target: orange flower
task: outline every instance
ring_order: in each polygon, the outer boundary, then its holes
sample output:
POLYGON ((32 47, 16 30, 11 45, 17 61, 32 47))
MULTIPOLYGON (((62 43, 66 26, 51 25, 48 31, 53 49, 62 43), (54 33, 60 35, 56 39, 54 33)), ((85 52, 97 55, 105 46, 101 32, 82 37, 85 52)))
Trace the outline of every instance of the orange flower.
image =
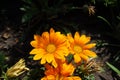
POLYGON ((57 68, 53 68, 55 67, 48 65, 50 64, 45 64, 46 72, 45 70, 45 75, 48 75, 46 76, 51 75, 57 76, 59 72, 60 71, 58 67, 57 68))
POLYGON ((69 48, 72 54, 74 54, 74 61, 77 63, 81 62, 81 60, 88 61, 90 57, 93 58, 95 58, 97 56, 96 53, 90 50, 92 48, 97 44, 93 43, 88 44, 89 41, 90 43, 90 37, 86 37, 86 35, 81 35, 81 37, 77 31, 74 36, 74 39, 71 34, 67 34, 68 40, 68 41, 70 44, 69 48))
POLYGON ((77 76, 72 76, 70 77, 66 77, 61 80, 81 80, 81 78, 77 76))
POLYGON ((46 68, 45 75, 47 75, 40 80, 80 80, 82 79, 78 76, 72 76, 75 69, 75 68, 72 64, 68 64, 64 63, 63 64, 59 64, 57 68, 55 68, 52 66, 51 66, 48 64, 45 65, 46 68))
POLYGON ((72 64, 68 64, 64 63, 64 65, 63 63, 60 69, 60 73, 64 76, 67 76, 72 75, 75 69, 75 68, 72 64))
POLYGON ((65 77, 56 78, 55 76, 51 75, 44 77, 40 80, 81 80, 81 78, 77 76, 65 77))
POLYGON ((69 55, 68 54, 68 49, 66 41, 67 40, 66 36, 62 34, 59 32, 55 32, 53 28, 51 28, 50 31, 50 33, 46 32, 44 32, 43 31, 42 36, 36 35, 34 35, 34 39, 36 40, 31 41, 31 45, 35 48, 29 53, 31 54, 35 54, 34 58, 32 59, 36 60, 40 60, 41 58, 41 64, 45 64, 46 62, 51 63, 53 63, 51 64, 55 67, 57 67, 58 64, 57 64, 55 59, 59 59, 60 60, 65 61, 65 56, 69 55))
POLYGON ((60 78, 63 78, 58 74, 60 74, 59 70, 60 72, 58 65, 57 68, 53 68, 55 67, 48 65, 50 64, 45 64, 45 69, 46 67, 45 75, 47 75, 40 80, 60 80, 60 78))

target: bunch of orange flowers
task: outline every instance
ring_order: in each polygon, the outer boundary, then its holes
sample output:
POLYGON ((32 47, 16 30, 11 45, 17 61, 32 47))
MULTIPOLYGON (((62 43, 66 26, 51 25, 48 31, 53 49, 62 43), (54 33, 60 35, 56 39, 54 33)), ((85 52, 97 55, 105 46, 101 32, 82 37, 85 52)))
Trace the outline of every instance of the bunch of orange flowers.
POLYGON ((89 58, 93 58, 97 57, 96 53, 90 50, 91 48, 95 47, 96 44, 94 43, 89 43, 91 39, 92 38, 85 36, 87 35, 81 35, 77 32, 76 32, 73 37, 72 34, 69 34, 65 35, 58 31, 59 32, 54 32, 56 31, 52 28, 51 27, 50 32, 43 32, 41 36, 39 35, 34 35, 34 40, 30 43, 34 49, 29 53, 35 55, 33 58, 33 60, 40 60, 40 64, 44 64, 45 68, 46 68, 45 72, 45 76, 40 80, 80 80, 82 79, 78 76, 74 76, 74 72, 77 66, 78 64, 79 66, 82 62, 86 63, 91 59, 89 58), (71 61, 69 58, 71 54, 72 56, 71 61))

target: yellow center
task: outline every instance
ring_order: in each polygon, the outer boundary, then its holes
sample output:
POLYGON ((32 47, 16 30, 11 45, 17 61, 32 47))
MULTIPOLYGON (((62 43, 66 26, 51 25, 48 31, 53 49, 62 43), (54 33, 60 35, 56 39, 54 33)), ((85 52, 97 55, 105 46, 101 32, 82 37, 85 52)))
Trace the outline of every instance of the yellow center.
POLYGON ((81 53, 82 51, 82 50, 81 46, 75 45, 73 49, 74 49, 75 53, 81 53))
POLYGON ((46 49, 48 53, 51 53, 55 51, 56 50, 56 46, 53 44, 48 44, 47 48, 46 49))

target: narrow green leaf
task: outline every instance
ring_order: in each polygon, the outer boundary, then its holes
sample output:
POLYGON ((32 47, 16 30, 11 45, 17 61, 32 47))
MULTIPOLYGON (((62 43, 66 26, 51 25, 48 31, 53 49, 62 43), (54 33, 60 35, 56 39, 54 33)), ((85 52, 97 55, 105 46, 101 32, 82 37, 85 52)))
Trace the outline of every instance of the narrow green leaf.
POLYGON ((112 30, 112 26, 108 20, 101 16, 98 16, 96 17, 106 22, 110 27, 112 30))
POLYGON ((117 19, 120 20, 120 16, 117 16, 117 19))
POLYGON ((105 63, 114 71, 119 75, 120 75, 120 70, 119 70, 114 66, 108 62, 105 63))

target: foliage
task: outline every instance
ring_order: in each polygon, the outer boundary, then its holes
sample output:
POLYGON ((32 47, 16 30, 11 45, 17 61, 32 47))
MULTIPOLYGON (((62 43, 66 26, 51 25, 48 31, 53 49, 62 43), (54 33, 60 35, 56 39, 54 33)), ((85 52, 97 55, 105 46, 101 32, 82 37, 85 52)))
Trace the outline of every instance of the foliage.
POLYGON ((120 33, 119 35, 120 31, 120 22, 118 21, 120 21, 119 19, 116 23, 114 20, 111 24, 107 19, 103 18, 105 17, 99 16, 97 17, 100 19, 101 19, 107 23, 112 32, 106 32, 106 34, 114 38, 119 41, 120 41, 120 33))
MULTIPOLYGON (((116 44, 119 43, 120 39, 120 33, 119 35, 120 31, 120 23, 119 16, 116 16, 116 20, 115 20, 111 22, 108 21, 108 20, 101 16, 98 16, 98 18, 104 21, 108 26, 109 27, 105 26, 106 27, 110 29, 110 31, 105 32, 105 35, 109 36, 117 42, 115 43, 112 42, 111 44, 111 42, 105 45, 111 46, 115 46, 113 47, 119 48, 120 46, 120 44, 116 44)), ((117 53, 112 56, 113 60, 114 58, 113 62, 119 62, 120 58, 120 53, 119 55, 120 51, 119 50, 116 52, 117 53)))
MULTIPOLYGON (((97 16, 97 18, 104 22, 106 24, 103 24, 104 27, 108 29, 108 31, 106 31, 105 30, 104 35, 108 35, 106 36, 110 37, 111 40, 106 44, 108 47, 120 48, 120 43, 119 45, 120 39, 120 33, 119 35, 120 31, 120 16, 119 18, 120 14, 120 10, 119 12, 120 6, 119 8, 120 3, 119 0, 105 0, 104 6, 105 5, 107 9, 110 9, 107 11, 110 11, 108 15, 97 16)), ((119 69, 116 68, 120 68, 116 65, 119 64, 120 58, 120 53, 119 55, 120 51, 120 50, 115 51, 117 52, 113 51, 109 60, 110 60, 112 64, 111 64, 108 62, 105 63, 115 72, 119 75, 120 71, 119 73, 119 69)))
POLYGON ((120 70, 118 69, 114 66, 108 62, 106 62, 107 65, 120 76, 120 70))
POLYGON ((4 72, 7 67, 7 65, 5 63, 5 56, 3 52, 0 52, 0 70, 1 74, 0 72, 1 79, 4 78, 2 79, 7 79, 7 77, 5 73, 6 72, 4 72))
POLYGON ((72 7, 72 4, 63 4, 63 1, 65 0, 57 0, 59 1, 55 0, 50 2, 49 0, 35 0, 37 1, 29 0, 23 0, 26 4, 22 7, 20 9, 26 12, 25 13, 23 16, 22 22, 25 22, 32 18, 33 16, 39 14, 39 13, 42 14, 40 13, 46 14, 47 17, 52 18, 53 16, 53 18, 57 16, 59 14, 65 14, 68 10, 72 9, 73 5, 72 7), (52 5, 50 5, 51 2, 52 5), (27 4, 29 5, 26 5, 27 4))
POLYGON ((3 52, 2 52, 0 52, 0 68, 3 69, 4 68, 3 64, 4 66, 5 56, 3 52))
POLYGON ((97 3, 101 3, 105 5, 106 6, 116 6, 118 0, 91 0, 92 3, 96 4, 97 3))
POLYGON ((25 12, 25 13, 22 17, 22 22, 25 22, 29 20, 33 17, 33 15, 37 14, 39 10, 38 9, 35 4, 32 3, 32 0, 23 0, 27 5, 24 4, 23 7, 20 8, 20 10, 25 12))

